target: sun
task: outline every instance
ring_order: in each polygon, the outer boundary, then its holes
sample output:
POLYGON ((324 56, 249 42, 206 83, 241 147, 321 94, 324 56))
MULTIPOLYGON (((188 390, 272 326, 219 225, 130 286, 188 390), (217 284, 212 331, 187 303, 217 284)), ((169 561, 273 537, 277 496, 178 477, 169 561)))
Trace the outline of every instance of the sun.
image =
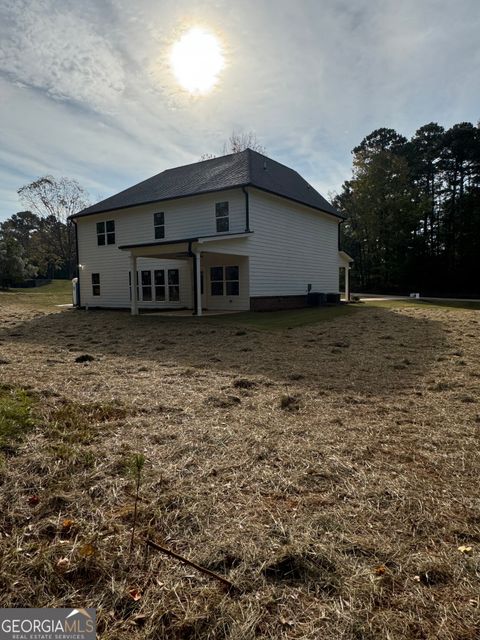
POLYGON ((194 27, 185 33, 173 44, 170 54, 170 62, 171 68, 180 86, 191 94, 204 95, 210 92, 218 81, 218 77, 225 65, 224 56, 220 42, 216 36, 200 27, 194 27))

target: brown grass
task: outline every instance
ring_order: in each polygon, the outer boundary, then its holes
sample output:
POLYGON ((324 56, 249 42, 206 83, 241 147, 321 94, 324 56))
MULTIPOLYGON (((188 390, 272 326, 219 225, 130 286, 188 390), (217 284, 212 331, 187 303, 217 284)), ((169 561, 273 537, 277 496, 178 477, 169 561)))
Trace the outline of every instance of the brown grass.
POLYGON ((28 391, 35 419, 22 442, 3 455, 0 467, 0 606, 96 606, 101 639, 149 638, 229 640, 344 638, 348 640, 409 639, 471 640, 480 637, 480 492, 478 483, 480 422, 480 317, 478 311, 409 305, 388 308, 361 306, 353 313, 328 322, 273 332, 235 326, 234 322, 152 317, 131 318, 127 313, 70 311, 53 314, 13 304, 3 309, 0 342, 0 380, 28 391), (128 551, 134 504, 134 484, 127 465, 135 452, 146 454, 136 530, 233 581, 238 591, 229 595, 217 582, 138 543, 130 559, 128 551), (87 354, 94 360, 76 363, 76 357, 87 354))

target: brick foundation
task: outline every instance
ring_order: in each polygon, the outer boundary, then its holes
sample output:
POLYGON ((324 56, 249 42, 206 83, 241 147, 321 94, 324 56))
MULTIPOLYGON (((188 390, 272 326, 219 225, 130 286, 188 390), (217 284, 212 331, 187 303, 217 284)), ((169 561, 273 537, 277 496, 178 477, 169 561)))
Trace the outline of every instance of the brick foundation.
POLYGON ((276 296, 254 297, 250 297, 250 310, 255 311, 271 311, 302 308, 307 306, 307 300, 306 295, 298 295, 296 296, 276 296))

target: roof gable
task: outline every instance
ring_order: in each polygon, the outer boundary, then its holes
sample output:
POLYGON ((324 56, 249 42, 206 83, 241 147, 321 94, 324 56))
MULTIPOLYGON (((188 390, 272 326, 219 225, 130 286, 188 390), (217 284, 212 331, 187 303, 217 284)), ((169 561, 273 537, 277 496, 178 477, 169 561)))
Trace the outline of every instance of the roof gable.
POLYGON ((220 191, 245 186, 252 186, 293 200, 339 217, 344 217, 295 171, 251 149, 245 151, 166 170, 83 210, 71 217, 78 217, 151 203, 220 191))

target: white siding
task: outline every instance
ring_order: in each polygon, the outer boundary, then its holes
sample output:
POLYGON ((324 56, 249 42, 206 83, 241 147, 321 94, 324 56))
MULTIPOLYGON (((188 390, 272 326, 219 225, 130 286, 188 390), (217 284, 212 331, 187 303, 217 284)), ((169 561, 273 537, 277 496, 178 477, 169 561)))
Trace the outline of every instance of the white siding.
POLYGON ((308 283, 312 285, 312 291, 339 293, 338 244, 338 220, 332 216, 326 215, 282 198, 251 189, 250 194, 250 226, 253 233, 248 240, 248 252, 250 256, 250 296, 306 295, 308 283))
MULTIPOLYGON (((245 231, 245 201, 243 193, 239 190, 231 190, 225 192, 136 207, 83 217, 77 220, 79 252, 79 263, 84 266, 80 271, 80 292, 82 305, 113 307, 130 307, 128 280, 130 260, 128 251, 120 251, 118 246, 139 243, 155 242, 153 220, 153 212, 165 211, 165 241, 191 237, 212 235, 216 233, 215 203, 227 200, 229 204, 229 233, 241 232, 245 231), (96 222, 115 220, 115 245, 97 246, 96 222), (101 296, 92 296, 91 273, 100 273, 101 296)), ((176 303, 140 302, 141 307, 192 307, 191 260, 163 260, 138 258, 137 269, 176 268, 180 269, 180 302, 176 303)))
MULTIPOLYGON (((200 245, 205 288, 204 305, 212 309, 248 309, 250 296, 289 296, 306 294, 308 284, 312 284, 312 291, 326 292, 339 292, 338 225, 339 221, 335 218, 291 201, 250 188, 250 228, 253 233, 247 237, 217 240, 200 245), (222 299, 210 296, 209 266, 240 265, 240 296, 222 299)), ((121 245, 154 242, 153 212, 165 211, 165 241, 193 237, 210 236, 216 233, 215 202, 229 200, 230 227, 228 233, 241 233, 245 231, 245 199, 241 189, 219 193, 199 196, 79 218, 77 223, 79 247, 79 262, 84 266, 80 273, 81 303, 93 306, 130 307, 128 280, 130 265, 129 252, 118 250, 121 245), (96 222, 115 220, 116 245, 97 246, 96 222), (92 296, 91 273, 100 273, 101 296, 92 296)), ((170 303, 140 302, 140 307, 154 307, 169 306, 192 307, 192 260, 138 258, 138 269, 178 268, 180 272, 180 301, 174 305, 170 303)))
MULTIPOLYGON (((129 253, 118 249, 118 244, 130 242, 128 238, 124 237, 124 230, 118 222, 118 215, 107 217, 91 216, 79 221, 77 228, 79 249, 80 277, 80 296, 82 305, 109 307, 130 307, 129 283, 130 259, 129 253), (96 223, 102 219, 106 220, 115 219, 116 226, 116 243, 113 245, 97 246, 96 223), (100 277, 100 296, 93 296, 91 278, 92 273, 98 273, 100 277)), ((160 260, 144 258, 137 258, 137 269, 161 269, 178 268, 180 279, 180 301, 176 303, 163 303, 141 302, 139 306, 144 307, 172 306, 183 307, 191 305, 192 292, 190 271, 191 267, 187 260, 160 260)))

